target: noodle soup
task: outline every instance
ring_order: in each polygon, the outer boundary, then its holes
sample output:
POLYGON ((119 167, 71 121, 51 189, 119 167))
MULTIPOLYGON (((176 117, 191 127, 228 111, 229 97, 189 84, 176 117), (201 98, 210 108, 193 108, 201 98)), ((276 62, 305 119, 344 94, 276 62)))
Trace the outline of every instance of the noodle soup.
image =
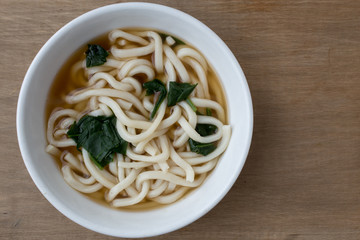
POLYGON ((231 129, 227 122, 227 109, 223 90, 219 80, 214 72, 200 52, 177 38, 156 31, 145 29, 116 29, 106 35, 92 41, 72 56, 59 72, 50 91, 47 104, 47 138, 49 144, 46 149, 58 162, 65 181, 74 189, 113 207, 137 208, 141 209, 161 204, 169 204, 183 197, 189 190, 197 188, 216 165, 219 158, 226 148, 230 139, 231 129))

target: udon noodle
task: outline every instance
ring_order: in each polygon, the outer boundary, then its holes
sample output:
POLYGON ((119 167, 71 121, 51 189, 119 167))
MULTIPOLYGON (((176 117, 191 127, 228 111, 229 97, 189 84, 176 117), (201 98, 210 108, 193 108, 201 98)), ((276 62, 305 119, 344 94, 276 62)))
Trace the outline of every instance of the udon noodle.
POLYGON ((84 54, 69 70, 70 81, 80 83, 81 87, 74 88, 64 97, 65 105, 54 108, 48 120, 47 129, 48 144, 46 151, 61 161, 61 171, 65 181, 74 189, 85 194, 101 192, 104 198, 111 206, 122 207, 149 202, 168 204, 174 202, 183 196, 188 190, 198 187, 215 166, 221 154, 225 151, 231 137, 231 128, 226 123, 226 109, 215 99, 221 99, 222 88, 210 86, 208 79, 210 74, 214 74, 207 62, 200 52, 174 37, 149 30, 139 30, 127 31, 116 29, 108 34, 108 55, 104 64, 88 67, 84 54), (122 140, 126 142, 126 153, 115 152, 110 155, 111 161, 103 168, 98 166, 87 149, 78 146, 74 138, 70 137, 69 130, 85 116, 103 116, 108 117, 115 116, 114 127, 122 140), (160 96, 158 91, 151 95, 147 94, 144 83, 152 81, 156 78, 162 82, 169 94, 171 82, 190 83, 182 86, 196 86, 186 100, 177 102, 174 106, 168 106, 169 95, 162 101, 152 120, 151 115, 160 96), (190 141, 203 146, 214 145, 213 149, 206 153, 193 150, 190 141), (209 134, 201 134, 198 128, 200 125, 217 129, 209 134))

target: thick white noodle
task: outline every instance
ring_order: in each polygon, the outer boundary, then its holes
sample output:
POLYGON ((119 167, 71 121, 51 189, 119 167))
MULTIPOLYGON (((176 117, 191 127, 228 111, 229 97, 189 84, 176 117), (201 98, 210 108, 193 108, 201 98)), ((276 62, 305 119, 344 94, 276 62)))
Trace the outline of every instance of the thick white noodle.
POLYGON ((100 183, 104 186, 108 188, 112 188, 116 183, 117 182, 116 178, 109 173, 105 170, 101 170, 96 166, 94 164, 90 159, 90 158, 87 151, 84 149, 82 149, 82 152, 84 160, 85 165, 92 176, 100 183))
POLYGON ((92 98, 91 96, 88 103, 89 107, 90 108, 88 109, 93 111, 98 109, 98 101, 96 96, 92 96, 92 98))
MULTIPOLYGON (((106 58, 108 59, 107 60, 103 65, 99 66, 96 66, 88 68, 85 68, 85 72, 88 77, 89 77, 94 74, 100 72, 106 72, 111 75, 113 76, 117 74, 118 69, 122 67, 123 66, 125 62, 114 59, 110 56, 106 58)), ((83 61, 82 63, 85 67, 86 63, 87 62, 83 61)))
POLYGON ((114 46, 111 47, 110 52, 117 58, 122 59, 126 58, 143 56, 147 55, 153 52, 155 48, 155 44, 153 40, 152 39, 151 43, 146 46, 142 47, 133 48, 129 49, 120 49, 114 46))
POLYGON ((158 128, 158 130, 161 130, 169 127, 176 123, 181 116, 181 110, 179 106, 177 105, 175 105, 172 110, 172 111, 171 115, 167 118, 163 119, 161 123, 158 128))
POLYGON ((56 147, 50 144, 46 147, 45 151, 53 156, 58 158, 60 157, 62 152, 56 147))
POLYGON ((225 122, 225 118, 226 118, 224 110, 220 104, 214 101, 207 99, 200 99, 195 97, 191 97, 190 99, 194 104, 197 107, 201 107, 213 109, 216 111, 218 117, 221 122, 225 122))
POLYGON ((152 198, 158 197, 161 194, 165 191, 168 186, 168 182, 163 181, 160 185, 153 188, 153 190, 150 190, 148 194, 147 193, 147 197, 151 199, 152 198))
POLYGON ((160 136, 159 139, 160 139, 161 149, 162 150, 161 154, 154 156, 139 155, 132 151, 131 147, 127 149, 127 156, 131 159, 137 161, 147 162, 156 163, 164 162, 168 159, 170 155, 169 146, 168 142, 165 136, 160 136))
POLYGON ((79 191, 85 193, 90 193, 95 192, 99 190, 103 187, 100 183, 96 183, 92 185, 88 185, 81 182, 77 180, 74 176, 75 173, 71 171, 70 167, 68 165, 64 165, 61 169, 65 180, 70 186, 79 191))
POLYGON ((122 39, 117 41, 118 45, 123 46, 124 46, 129 42, 127 41, 128 40, 122 39))
POLYGON ((147 76, 147 80, 149 81, 154 79, 155 78, 155 74, 153 69, 152 68, 152 67, 144 65, 139 65, 130 70, 128 74, 129 76, 133 76, 139 74, 145 74, 147 76))
POLYGON ((116 177, 117 177, 118 173, 117 164, 117 160, 115 157, 112 162, 110 162, 108 166, 109 166, 109 170, 112 175, 116 177))
POLYGON ((122 66, 122 67, 118 73, 118 78, 121 79, 122 79, 129 75, 129 72, 136 67, 141 66, 146 66, 151 67, 152 65, 152 64, 149 60, 145 59, 133 59, 128 61, 122 66))
POLYGON ((216 165, 218 158, 214 158, 214 159, 200 166, 194 166, 193 169, 196 174, 200 174, 208 172, 212 170, 216 165))
POLYGON ((113 115, 112 111, 104 104, 99 104, 99 107, 103 112, 105 116, 109 116, 113 115))
POLYGON ((105 63, 101 66, 104 66, 109 67, 117 69, 122 67, 125 62, 124 61, 120 61, 116 59, 112 58, 112 56, 108 56, 105 63))
POLYGON ((76 120, 73 118, 69 118, 71 117, 67 118, 66 118, 60 121, 60 127, 61 129, 65 129, 67 130, 76 120))
POLYGON ((141 115, 135 112, 129 111, 125 111, 126 115, 130 117, 130 118, 134 120, 147 121, 147 117, 146 119, 143 115, 141 115))
POLYGON ((130 127, 142 129, 148 129, 150 128, 152 124, 151 123, 147 121, 135 120, 128 118, 119 105, 112 99, 108 97, 99 97, 99 102, 103 103, 108 106, 115 115, 120 123, 128 127, 130 127))
POLYGON ((200 82, 200 86, 202 87, 205 97, 206 98, 210 98, 209 90, 208 88, 208 84, 205 71, 200 64, 196 61, 190 58, 185 58, 183 61, 187 63, 193 68, 197 75, 200 82))
POLYGON ((121 82, 126 83, 132 86, 135 90, 135 95, 139 97, 141 95, 142 91, 142 86, 140 82, 134 78, 132 77, 127 77, 123 78, 121 82))
POLYGON ((194 180, 194 171, 190 164, 189 164, 176 153, 175 149, 171 146, 170 147, 171 155, 171 159, 180 167, 185 171, 186 175, 186 181, 193 182, 194 180))
POLYGON ((89 77, 96 73, 101 72, 110 72, 112 68, 113 67, 101 66, 93 66, 95 67, 88 68, 86 69, 86 73, 87 77, 89 77))
POLYGON ((127 177, 110 189, 108 193, 106 195, 105 193, 105 198, 107 201, 111 201, 122 191, 129 186, 135 181, 137 176, 141 171, 141 169, 132 169, 130 173, 127 177))
POLYGON ((116 101, 122 109, 127 110, 127 111, 131 109, 133 104, 129 102, 122 99, 116 99, 116 101))
POLYGON ((56 129, 53 135, 55 138, 58 138, 66 134, 67 133, 67 129, 58 129, 57 131, 56 129))
MULTIPOLYGON (((116 127, 118 131, 120 136, 125 140, 131 143, 137 143, 142 141, 147 138, 153 134, 159 125, 165 114, 166 105, 166 101, 164 99, 164 101, 160 106, 156 116, 151 125, 148 129, 143 132, 139 134, 133 135, 128 133, 125 128, 124 123, 123 125, 119 119, 117 121, 116 127)), ((113 111, 116 114, 112 108, 110 107, 113 111)))
POLYGON ((73 153, 68 152, 63 155, 63 160, 67 161, 73 169, 75 169, 86 175, 89 175, 89 173, 81 161, 72 154, 73 153))
POLYGON ((205 174, 201 174, 198 178, 192 182, 187 181, 184 179, 180 177, 168 172, 158 171, 147 171, 139 174, 136 180, 136 185, 140 186, 144 181, 152 179, 160 179, 165 180, 171 183, 173 183, 177 185, 191 187, 195 187, 199 185, 204 180, 205 176, 205 174))
MULTIPOLYGON (((124 158, 122 154, 116 154, 116 157, 118 165, 118 179, 120 183, 124 178, 125 180, 125 169, 121 167, 121 164, 124 163, 129 163, 130 160, 126 157, 125 161, 124 162, 124 158)), ((126 194, 131 197, 134 197, 139 194, 138 193, 132 186, 129 186, 129 187, 125 189, 126 194)))
POLYGON ((74 110, 68 109, 64 109, 52 113, 48 121, 47 130, 47 139, 50 144, 56 147, 63 147, 76 146, 76 144, 73 139, 67 138, 66 139, 56 140, 53 135, 55 122, 60 118, 66 116, 73 117, 71 118, 76 118, 78 114, 78 112, 74 110))
POLYGON ((166 43, 170 46, 174 45, 175 44, 175 40, 170 36, 167 36, 165 40, 166 40, 166 43))
POLYGON ((180 156, 184 158, 192 158, 202 156, 199 154, 194 152, 188 151, 185 152, 181 151, 178 150, 179 157, 180 156))
POLYGON ((95 116, 93 117, 104 115, 104 111, 103 113, 102 109, 96 109, 98 110, 94 110, 88 113, 89 116, 95 116))
POLYGON ((153 105, 152 102, 150 100, 150 96, 146 96, 144 97, 142 102, 144 107, 147 111, 151 112, 154 107, 154 103, 153 105))
POLYGON ((169 182, 167 188, 164 192, 164 194, 169 194, 173 192, 174 192, 174 191, 177 186, 175 183, 169 182))
POLYGON ((146 181, 142 184, 141 191, 137 196, 121 199, 116 199, 111 202, 112 206, 117 207, 133 205, 143 200, 147 194, 148 193, 150 184, 149 181, 146 181))
POLYGON ((205 72, 207 72, 207 67, 208 69, 207 63, 205 59, 200 53, 193 49, 188 47, 183 47, 177 51, 177 54, 178 58, 183 59, 186 57, 194 58, 196 60, 200 63, 205 72))
MULTIPOLYGON (((197 116, 196 114, 192 109, 186 102, 183 101, 177 104, 179 105, 184 109, 190 125, 193 129, 195 129, 197 122, 197 116)), ((178 148, 184 145, 189 138, 189 135, 182 129, 180 129, 178 133, 180 136, 173 142, 173 146, 177 148, 178 148)))
POLYGON ((140 37, 123 31, 118 29, 111 31, 108 36, 111 43, 114 43, 118 38, 122 38, 132 42, 134 42, 138 43, 142 45, 147 45, 150 43, 144 39, 140 37))
POLYGON ((215 134, 203 137, 198 133, 195 130, 187 120, 182 116, 179 120, 178 122, 187 134, 189 137, 198 142, 203 143, 208 143, 213 142, 219 140, 222 136, 222 132, 223 132, 222 128, 223 124, 220 121, 213 117, 207 116, 198 116, 198 123, 202 123, 211 124, 215 125, 217 127, 217 131, 215 134))
POLYGON ((163 45, 165 55, 168 58, 175 68, 180 77, 180 80, 183 82, 190 82, 189 76, 187 71, 182 63, 171 48, 169 46, 165 45, 163 45))
POLYGON ((169 83, 171 82, 175 82, 176 80, 176 73, 174 68, 171 62, 168 58, 166 58, 165 63, 165 68, 167 76, 167 89, 169 92, 169 83))
POLYGON ((155 132, 149 137, 145 139, 137 144, 135 150, 134 148, 134 152, 138 152, 136 153, 142 152, 151 140, 155 138, 160 136, 165 135, 165 133, 169 130, 167 129, 162 129, 160 130, 155 132))
POLYGON ((129 168, 138 169, 151 166, 152 164, 153 163, 141 162, 122 162, 118 163, 118 166, 122 168, 129 168))
POLYGON ((75 81, 79 81, 85 85, 86 84, 83 77, 79 77, 77 76, 81 73, 80 72, 84 73, 84 69, 83 64, 84 61, 79 61, 75 63, 71 68, 70 73, 71 79, 75 81))
POLYGON ((118 90, 126 91, 130 91, 134 88, 131 85, 117 81, 114 77, 107 73, 101 72, 97 72, 99 73, 95 73, 89 80, 89 84, 93 85, 96 82, 101 79, 103 79, 109 83, 112 87, 118 90))
MULTIPOLYGON (((181 177, 185 177, 186 175, 185 171, 180 167, 176 167, 172 166, 174 167, 169 168, 168 172, 169 170, 169 172, 179 176, 181 177)), ((190 164, 189 166, 191 167, 190 164)))
POLYGON ((71 95, 66 97, 65 100, 70 104, 76 103, 87 99, 94 96, 103 96, 120 98, 130 102, 145 116, 149 115, 149 114, 143 106, 138 98, 132 94, 131 93, 113 89, 105 88, 103 89, 91 89, 76 95, 71 95))
POLYGON ((75 171, 73 176, 77 179, 76 180, 86 185, 90 185, 96 183, 96 179, 95 178, 91 176, 87 178, 79 176, 80 175, 75 174, 75 171))
POLYGON ((139 32, 140 36, 146 37, 146 36, 151 38, 153 39, 155 43, 154 58, 154 62, 155 68, 157 73, 162 73, 163 71, 164 66, 163 65, 163 57, 162 44, 162 40, 159 34, 155 32, 151 31, 148 31, 144 32, 139 32))
POLYGON ((162 204, 168 204, 172 203, 176 201, 180 198, 188 191, 189 187, 181 187, 180 189, 175 192, 174 193, 163 196, 158 196, 152 200, 162 204))

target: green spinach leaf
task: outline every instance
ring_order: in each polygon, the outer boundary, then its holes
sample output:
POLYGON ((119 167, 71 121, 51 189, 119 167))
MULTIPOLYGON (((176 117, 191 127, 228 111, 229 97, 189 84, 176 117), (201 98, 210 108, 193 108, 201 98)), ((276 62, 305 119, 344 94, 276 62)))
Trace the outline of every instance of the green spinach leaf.
MULTIPOLYGON (((210 143, 201 143, 194 140, 190 138, 188 141, 189 142, 190 150, 193 152, 204 155, 205 156, 209 154, 215 150, 216 149, 216 145, 214 142, 210 143)), ((215 125, 209 124, 197 124, 195 130, 202 136, 208 136, 213 134, 216 132, 217 128, 215 125)))
POLYGON ((88 44, 88 50, 84 53, 86 53, 86 66, 87 68, 95 66, 103 65, 107 60, 106 59, 109 54, 102 46, 98 45, 96 45, 88 44))
POLYGON ((146 94, 147 96, 155 94, 156 92, 160 92, 160 94, 157 101, 151 114, 150 119, 151 120, 153 119, 161 104, 166 97, 167 91, 165 86, 160 80, 156 79, 153 80, 145 83, 144 82, 143 86, 146 90, 146 94))
POLYGON ((202 136, 208 136, 214 134, 216 132, 217 128, 215 125, 209 124, 197 124, 195 130, 202 136))
POLYGON ((190 146, 190 150, 193 152, 206 156, 207 155, 214 151, 216 149, 216 145, 213 143, 200 143, 190 138, 188 141, 190 146))
POLYGON ((173 106, 178 102, 180 102, 187 99, 197 85, 197 84, 182 83, 174 82, 170 82, 169 86, 168 103, 167 105, 169 106, 173 106))
POLYGON ((82 147, 88 151, 91 159, 97 166, 101 169, 107 165, 113 160, 113 156, 115 152, 125 155, 128 143, 120 137, 116 129, 115 124, 116 120, 115 116, 105 117, 107 116, 101 116, 95 117, 86 115, 72 125, 67 133, 68 137, 72 138, 77 144, 77 148, 79 149, 82 147))

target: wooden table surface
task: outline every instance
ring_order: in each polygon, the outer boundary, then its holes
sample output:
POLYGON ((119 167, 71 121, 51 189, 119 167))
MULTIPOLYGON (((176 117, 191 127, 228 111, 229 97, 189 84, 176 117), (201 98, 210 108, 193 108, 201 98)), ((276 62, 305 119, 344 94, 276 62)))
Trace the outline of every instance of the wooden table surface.
MULTIPOLYGON (((305 239, 360 239, 360 1, 348 0, 247 0, 167 1, 155 1, 181 10, 201 20, 217 33, 228 45, 243 68, 251 90, 254 108, 254 133, 251 149, 243 171, 234 186, 223 200, 211 211, 193 224, 169 234, 160 236, 153 239, 305 239)), ((0 129, 0 239, 114 239, 85 229, 62 215, 42 196, 29 176, 21 157, 17 142, 15 120, 17 99, 23 78, 32 60, 40 48, 58 29, 77 16, 95 8, 115 2, 90 0, 74 1, 54 1, 0 0, 0 129)))

